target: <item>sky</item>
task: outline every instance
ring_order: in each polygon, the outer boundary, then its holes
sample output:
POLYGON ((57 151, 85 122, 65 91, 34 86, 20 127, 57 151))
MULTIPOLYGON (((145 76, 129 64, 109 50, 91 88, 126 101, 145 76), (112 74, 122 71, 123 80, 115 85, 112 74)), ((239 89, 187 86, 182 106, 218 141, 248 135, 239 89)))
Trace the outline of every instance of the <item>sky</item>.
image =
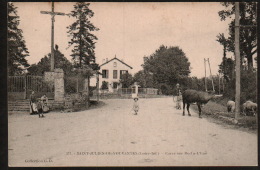
MULTIPOLYGON (((101 30, 92 33, 98 37, 95 51, 97 63, 102 64, 103 59, 116 57, 133 67, 132 73, 135 73, 142 69, 143 57, 153 54, 161 45, 170 46, 179 46, 185 53, 191 64, 191 76, 203 77, 205 75, 204 66, 204 58, 209 58, 212 74, 215 75, 218 73, 218 66, 221 62, 223 55, 223 48, 216 40, 216 36, 220 33, 224 33, 227 37, 228 33, 228 25, 229 21, 221 21, 218 15, 218 11, 225 9, 220 3, 212 2, 154 2, 156 3, 128 2, 121 3, 115 2, 91 2, 90 9, 96 14, 89 20, 101 30)), ((51 2, 15 2, 20 20, 19 28, 23 30, 23 35, 30 54, 27 58, 30 65, 39 62, 41 58, 51 52, 51 16, 46 14, 41 14, 40 11, 51 11, 51 2)), ((59 45, 59 50, 71 61, 71 52, 72 48, 68 48, 68 42, 70 38, 67 33, 68 29, 66 27, 73 23, 74 19, 67 16, 55 16, 55 31, 54 42, 59 45)), ((61 12, 68 13, 73 10, 73 6, 76 2, 55 2, 55 12, 61 12)), ((229 57, 233 55, 229 53, 229 57)), ((208 66, 207 73, 209 73, 208 66)))

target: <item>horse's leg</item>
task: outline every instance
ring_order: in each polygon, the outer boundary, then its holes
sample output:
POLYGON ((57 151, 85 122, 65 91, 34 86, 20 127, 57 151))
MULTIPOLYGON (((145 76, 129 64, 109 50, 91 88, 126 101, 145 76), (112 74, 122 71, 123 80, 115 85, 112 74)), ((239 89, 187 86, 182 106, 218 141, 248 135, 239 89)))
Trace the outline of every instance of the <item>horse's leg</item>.
POLYGON ((231 110, 230 106, 228 106, 227 109, 228 112, 232 111, 231 110))
POLYGON ((188 115, 191 116, 191 115, 189 111, 190 103, 187 103, 187 107, 188 115))
POLYGON ((199 112, 199 118, 203 118, 201 116, 201 104, 199 103, 197 103, 198 108, 199 112))
POLYGON ((185 116, 185 102, 183 102, 183 116, 185 116))

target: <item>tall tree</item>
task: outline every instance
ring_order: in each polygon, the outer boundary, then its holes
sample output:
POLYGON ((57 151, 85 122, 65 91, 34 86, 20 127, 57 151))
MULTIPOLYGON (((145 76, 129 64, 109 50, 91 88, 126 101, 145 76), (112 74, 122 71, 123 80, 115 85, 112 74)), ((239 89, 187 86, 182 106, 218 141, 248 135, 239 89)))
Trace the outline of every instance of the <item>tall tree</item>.
POLYGON ((94 12, 89 8, 90 3, 80 2, 79 2, 74 5, 74 10, 68 15, 72 17, 73 17, 77 20, 69 26, 67 28, 69 29, 68 33, 71 38, 70 42, 69 43, 69 47, 73 45, 72 53, 72 57, 75 62, 75 66, 77 67, 81 67, 84 65, 88 65, 92 63, 95 63, 95 51, 94 53, 95 45, 95 40, 97 40, 97 37, 93 34, 91 32, 100 30, 94 26, 90 21, 89 19, 94 16, 94 12))
POLYGON ((178 83, 183 84, 182 80, 190 74, 190 63, 184 52, 178 47, 167 47, 163 45, 158 49, 151 55, 147 58, 143 66, 145 72, 151 74, 153 77, 154 83, 159 89, 161 85, 161 84, 165 84, 173 88, 178 83))
MULTIPOLYGON (((257 33, 256 24, 257 26, 256 15, 257 14, 256 7, 257 6, 256 2, 241 2, 239 6, 240 6, 240 24, 242 27, 240 27, 240 47, 241 61, 243 57, 244 58, 248 59, 247 60, 249 70, 253 70, 253 56, 257 51, 257 33)), ((227 41, 221 41, 222 36, 218 36, 218 41, 219 39, 220 44, 226 43, 227 50, 231 52, 235 52, 234 42, 235 38, 235 23, 234 19, 232 19, 229 25, 229 37, 225 40, 227 41)), ((235 2, 221 2, 221 4, 227 9, 220 11, 218 13, 221 19, 221 20, 225 20, 234 16, 235 10, 235 2)))
POLYGON ((20 22, 19 17, 17 13, 17 7, 14 6, 13 3, 8 3, 8 21, 7 25, 8 31, 7 38, 8 44, 7 42, 8 54, 8 73, 9 75, 13 75, 22 74, 23 72, 29 65, 26 59, 26 58, 29 54, 27 47, 26 49, 25 41, 22 34, 23 32, 22 30, 18 28, 20 22))
POLYGON ((226 56, 227 48, 228 41, 225 37, 223 33, 222 33, 217 36, 217 40, 222 46, 223 44, 223 55, 222 62, 219 66, 220 69, 219 70, 220 73, 224 74, 225 77, 226 73, 226 68, 225 70, 226 66, 226 62, 227 58, 226 56))

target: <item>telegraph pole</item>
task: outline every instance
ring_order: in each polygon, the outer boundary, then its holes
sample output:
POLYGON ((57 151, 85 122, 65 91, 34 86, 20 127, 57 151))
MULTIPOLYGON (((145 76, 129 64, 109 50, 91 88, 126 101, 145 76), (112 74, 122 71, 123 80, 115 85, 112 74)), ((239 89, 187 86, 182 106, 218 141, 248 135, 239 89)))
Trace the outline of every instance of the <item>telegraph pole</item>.
POLYGON ((205 75, 205 90, 207 93, 207 86, 206 73, 206 59, 204 57, 204 61, 205 75))
POLYGON ((236 105, 235 106, 235 119, 237 119, 240 113, 240 53, 239 38, 239 34, 240 30, 239 25, 240 25, 239 18, 239 2, 235 2, 235 50, 236 70, 236 86, 235 101, 236 105))
POLYGON ((209 57, 207 61, 208 61, 208 62, 210 73, 211 78, 212 80, 212 84, 213 92, 215 92, 214 84, 213 77, 211 71, 210 62, 209 61, 209 57))

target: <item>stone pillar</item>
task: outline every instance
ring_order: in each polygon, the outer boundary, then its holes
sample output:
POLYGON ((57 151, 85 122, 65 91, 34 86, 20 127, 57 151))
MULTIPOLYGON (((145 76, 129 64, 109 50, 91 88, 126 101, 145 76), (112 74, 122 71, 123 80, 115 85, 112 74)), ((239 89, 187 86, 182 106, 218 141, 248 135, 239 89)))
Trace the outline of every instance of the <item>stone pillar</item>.
POLYGON ((54 88, 55 86, 54 90, 55 88, 54 95, 54 100, 60 102, 64 101, 65 88, 64 87, 64 73, 62 69, 55 69, 54 72, 54 88))
POLYGON ((52 72, 44 72, 44 81, 47 82, 50 89, 53 89, 54 85, 54 74, 56 73, 52 72))

